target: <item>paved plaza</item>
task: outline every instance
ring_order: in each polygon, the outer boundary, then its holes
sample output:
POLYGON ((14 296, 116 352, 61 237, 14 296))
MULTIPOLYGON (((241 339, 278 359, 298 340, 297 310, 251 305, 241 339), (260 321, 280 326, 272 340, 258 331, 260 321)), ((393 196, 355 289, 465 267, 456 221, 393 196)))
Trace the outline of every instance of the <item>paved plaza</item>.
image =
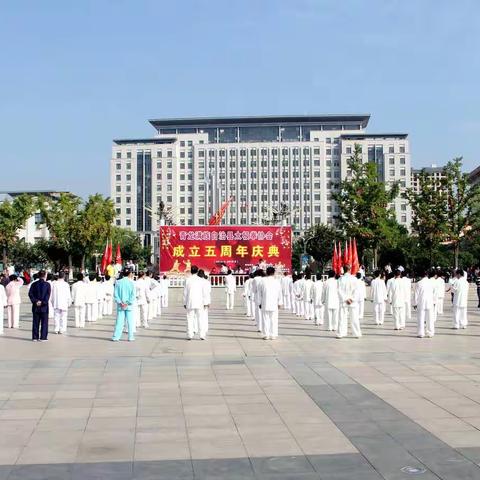
POLYGON ((383 327, 375 327, 369 302, 361 339, 335 339, 333 334, 282 311, 279 340, 263 341, 240 305, 230 312, 225 311, 223 290, 214 290, 208 341, 185 341, 185 317, 179 289, 170 289, 170 308, 146 330, 138 329, 135 342, 110 342, 114 319, 108 316, 84 329, 74 329, 70 318, 68 336, 50 334, 49 343, 31 343, 29 304, 22 305, 21 330, 7 330, 0 342, 0 480, 59 479, 173 480, 180 479, 370 480, 419 478, 453 480, 480 479, 480 314, 471 288, 470 327, 463 331, 451 330, 451 306, 446 302, 445 314, 438 322, 434 339, 417 339, 414 321, 409 322, 405 331, 395 332, 389 314, 383 327))

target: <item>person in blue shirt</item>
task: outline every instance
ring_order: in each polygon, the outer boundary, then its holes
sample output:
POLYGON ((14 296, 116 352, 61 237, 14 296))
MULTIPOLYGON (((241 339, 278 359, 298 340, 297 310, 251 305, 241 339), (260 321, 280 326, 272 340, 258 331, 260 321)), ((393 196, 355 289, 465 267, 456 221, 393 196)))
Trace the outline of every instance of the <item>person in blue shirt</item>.
POLYGON ((114 341, 119 341, 123 332, 125 321, 127 322, 128 332, 128 341, 134 341, 134 324, 133 306, 136 296, 135 286, 133 280, 133 271, 127 268, 122 273, 122 278, 116 282, 114 292, 114 300, 117 305, 117 315, 114 333, 112 339, 114 341))

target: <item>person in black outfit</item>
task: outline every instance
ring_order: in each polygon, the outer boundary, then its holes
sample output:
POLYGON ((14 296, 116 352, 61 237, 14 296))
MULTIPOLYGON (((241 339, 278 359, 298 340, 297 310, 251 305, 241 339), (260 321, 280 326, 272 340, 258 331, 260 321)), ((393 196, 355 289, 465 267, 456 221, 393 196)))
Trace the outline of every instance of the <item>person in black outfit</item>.
POLYGON ((29 297, 32 303, 32 312, 33 316, 32 329, 32 341, 48 341, 48 324, 49 304, 48 304, 51 292, 51 286, 45 279, 45 271, 40 271, 38 274, 38 280, 32 283, 29 292, 29 297), (41 331, 39 336, 39 330, 41 331))
POLYGON ((476 281, 475 279, 477 289, 478 303, 478 308, 480 308, 480 271, 479 271, 476 277, 476 281))

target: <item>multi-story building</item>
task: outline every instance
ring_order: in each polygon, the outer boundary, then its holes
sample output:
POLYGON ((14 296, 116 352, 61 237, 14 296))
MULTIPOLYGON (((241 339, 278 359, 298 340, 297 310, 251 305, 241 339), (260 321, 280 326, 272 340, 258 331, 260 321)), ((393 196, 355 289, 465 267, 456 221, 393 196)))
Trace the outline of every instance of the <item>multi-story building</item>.
MULTIPOLYGON (((172 208, 174 222, 178 224, 204 224, 226 199, 233 199, 223 220, 227 224, 257 224, 271 216, 272 210, 286 203, 290 211, 289 223, 299 232, 317 223, 332 224, 339 209, 331 197, 337 183, 347 176, 347 160, 352 153, 355 144, 361 144, 364 162, 371 161, 377 164, 381 180, 388 182, 400 182, 402 190, 411 186, 409 141, 406 134, 365 134, 370 115, 325 115, 320 116, 287 116, 167 119, 149 121, 156 131, 154 138, 113 140, 111 165, 111 194, 116 206, 116 224, 145 234, 147 245, 151 240, 151 234, 158 230, 158 206, 161 201, 172 208)), ((399 197, 394 206, 398 221, 407 226, 411 223, 410 212, 406 202, 399 197)))
POLYGON ((421 173, 424 172, 430 179, 436 182, 435 192, 439 188, 440 182, 445 176, 445 172, 444 167, 439 167, 435 165, 421 169, 411 169, 411 188, 417 193, 419 193, 421 189, 420 190, 419 178, 421 173))
POLYGON ((479 166, 473 170, 469 175, 469 180, 471 184, 475 185, 480 184, 480 166, 479 166))

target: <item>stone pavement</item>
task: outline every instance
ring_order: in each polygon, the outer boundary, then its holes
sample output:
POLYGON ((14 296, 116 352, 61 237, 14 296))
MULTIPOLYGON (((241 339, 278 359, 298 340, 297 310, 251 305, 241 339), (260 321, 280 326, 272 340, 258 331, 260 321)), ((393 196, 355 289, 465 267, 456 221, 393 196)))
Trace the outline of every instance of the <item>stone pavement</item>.
POLYGON ((48 343, 31 343, 29 305, 23 305, 21 330, 8 330, 0 340, 0 480, 59 479, 173 480, 178 479, 272 479, 393 480, 417 477, 425 479, 480 479, 480 318, 472 291, 469 328, 464 331, 451 331, 451 309, 447 301, 445 315, 437 323, 437 335, 432 339, 417 339, 413 320, 404 332, 394 332, 390 315, 384 327, 374 327, 369 303, 361 339, 335 339, 331 333, 282 311, 279 340, 263 341, 240 306, 230 313, 223 309, 223 291, 215 291, 208 341, 185 341, 185 320, 179 290, 171 290, 171 307, 146 330, 140 329, 135 343, 110 341, 114 320, 110 316, 81 330, 71 327, 67 336, 51 335, 48 343))

